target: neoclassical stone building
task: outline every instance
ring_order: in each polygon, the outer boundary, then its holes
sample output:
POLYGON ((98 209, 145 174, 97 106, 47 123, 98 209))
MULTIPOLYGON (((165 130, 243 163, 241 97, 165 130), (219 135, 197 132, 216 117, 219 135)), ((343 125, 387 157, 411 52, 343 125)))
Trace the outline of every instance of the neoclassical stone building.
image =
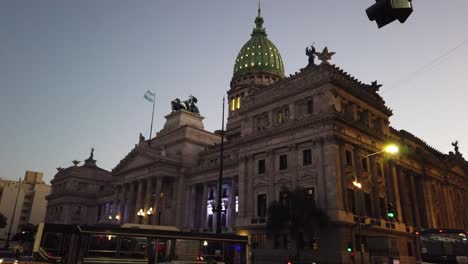
MULTIPOLYGON (((392 113, 378 93, 379 85, 362 83, 339 68, 329 63, 332 53, 327 50, 316 54, 321 61, 314 62, 314 57, 309 49, 310 65, 285 78, 283 64, 279 51, 267 37, 259 10, 251 38, 241 49, 236 59, 231 84, 228 91, 229 111, 224 144, 222 198, 224 211, 221 218, 223 232, 248 234, 258 247, 254 250, 258 263, 286 263, 290 241, 286 238, 279 244, 266 237, 267 206, 270 202, 278 199, 282 188, 304 188, 326 212, 332 220, 331 228, 321 231, 317 238, 320 244, 318 257, 331 263, 352 263, 346 249, 350 241, 357 249, 355 222, 359 211, 366 216, 365 223, 376 222, 380 223, 361 231, 365 263, 380 256, 392 256, 402 263, 415 263, 413 238, 414 230, 421 228, 468 228, 468 164, 455 145, 455 151, 448 154, 441 153, 407 131, 391 128, 389 120, 392 113), (376 236, 389 238, 388 248, 380 253, 371 252, 367 239, 376 236), (377 154, 389 143, 397 143, 402 151, 397 155, 377 154), (395 205, 395 221, 388 220, 386 212, 388 201, 395 205), (362 190, 353 186, 353 179, 362 183, 362 190)), ((80 223, 136 223, 173 225, 185 230, 211 232, 215 231, 216 219, 213 209, 217 193, 216 189, 220 166, 220 149, 221 135, 204 129, 201 115, 179 109, 167 115, 165 126, 154 138, 147 140, 141 136, 138 143, 110 173, 96 167, 92 157, 81 167, 72 167, 59 171, 52 182, 52 193, 49 197, 47 221, 71 223, 63 214, 79 207, 83 217, 70 221, 80 223), (136 215, 140 210, 144 216, 136 215)), ((305 248, 304 259, 310 258, 312 250, 305 248)), ((361 261, 358 253, 355 261, 361 261)))

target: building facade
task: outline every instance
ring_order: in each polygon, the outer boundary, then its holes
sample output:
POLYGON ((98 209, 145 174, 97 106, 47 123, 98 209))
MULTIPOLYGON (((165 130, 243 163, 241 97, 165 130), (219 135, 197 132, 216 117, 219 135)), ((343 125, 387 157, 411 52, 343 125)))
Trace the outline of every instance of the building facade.
POLYGON ((43 173, 30 171, 26 171, 25 175, 23 180, 16 181, 3 179, 0 179, 0 211, 7 219, 7 224, 4 228, 0 229, 0 236, 2 240, 6 239, 11 225, 11 235, 17 233, 21 227, 27 224, 31 224, 36 225, 44 221, 46 212, 46 208, 47 202, 45 197, 50 193, 51 186, 42 181, 43 173))
MULTIPOLYGON (((317 252, 304 248, 303 260, 320 259, 322 263, 352 263, 346 249, 350 242, 357 248, 356 217, 363 214, 365 224, 376 223, 371 227, 361 230, 362 258, 367 263, 378 258, 391 256, 403 263, 415 263, 414 230, 421 228, 468 228, 468 164, 454 143, 455 151, 448 154, 442 153, 407 131, 392 128, 389 121, 392 113, 378 93, 378 83, 364 84, 329 62, 333 53, 325 49, 320 53, 308 48, 309 65, 286 78, 280 52, 267 37, 259 10, 251 38, 241 49, 236 59, 230 87, 228 91, 229 111, 224 143, 222 195, 223 210, 221 218, 222 231, 250 235, 255 246, 256 263, 287 263, 292 241, 286 237, 280 246, 267 236, 266 228, 268 204, 279 199, 281 190, 302 188, 314 197, 316 204, 328 214, 332 223, 331 227, 320 231, 316 239, 321 244, 317 252), (369 250, 368 237, 386 237, 391 242, 384 254, 377 255, 369 250), (400 145, 401 152, 395 156, 379 153, 389 142, 400 145), (392 203, 395 208, 395 221, 387 218, 387 203, 392 203), (360 181, 362 189, 356 189, 352 181, 360 181), (315 55, 321 61, 315 62, 315 55)), ((71 223, 55 214, 57 204, 76 201, 79 195, 85 196, 86 217, 75 220, 84 223, 138 223, 176 226, 183 230, 213 232, 217 223, 214 211, 217 192, 217 181, 220 170, 221 134, 205 131, 200 114, 175 107, 167 116, 165 126, 154 138, 147 140, 140 135, 139 141, 111 172, 99 170, 100 176, 72 167, 58 173, 52 182, 53 191, 49 198, 48 221, 71 223), (88 182, 89 192, 82 193, 83 188, 75 188, 76 197, 65 188, 66 196, 59 196, 62 181, 71 183, 79 179, 88 182)), ((357 254, 354 261, 360 261, 361 254, 357 254)))

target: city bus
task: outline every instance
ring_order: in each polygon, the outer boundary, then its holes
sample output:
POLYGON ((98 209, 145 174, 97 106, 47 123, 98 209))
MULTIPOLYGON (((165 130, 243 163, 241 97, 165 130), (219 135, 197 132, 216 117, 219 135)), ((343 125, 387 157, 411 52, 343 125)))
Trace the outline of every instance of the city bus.
POLYGON ((102 263, 125 264, 167 264, 171 263, 178 264, 218 263, 233 264, 247 264, 248 248, 248 237, 229 234, 197 233, 193 232, 183 232, 174 227, 139 225, 132 224, 120 226, 114 225, 100 226, 78 225, 46 224, 41 223, 38 227, 33 250, 34 260, 42 262, 68 264, 95 264, 102 263))
POLYGON ((417 259, 418 263, 445 263, 468 264, 468 230, 444 229, 428 229, 424 230, 420 230, 415 232, 417 254, 417 259))

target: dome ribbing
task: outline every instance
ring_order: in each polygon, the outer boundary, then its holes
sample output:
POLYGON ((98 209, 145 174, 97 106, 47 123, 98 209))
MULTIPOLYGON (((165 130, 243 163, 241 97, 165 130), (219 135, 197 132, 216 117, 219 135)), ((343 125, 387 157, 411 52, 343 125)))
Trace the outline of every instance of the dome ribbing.
POLYGON ((260 13, 260 9, 259 7, 258 14, 255 20, 256 27, 254 28, 249 41, 247 41, 241 49, 236 59, 233 72, 233 80, 235 80, 242 76, 258 74, 267 74, 275 77, 284 78, 284 66, 279 52, 275 45, 268 39, 265 29, 262 27, 264 21, 260 13))

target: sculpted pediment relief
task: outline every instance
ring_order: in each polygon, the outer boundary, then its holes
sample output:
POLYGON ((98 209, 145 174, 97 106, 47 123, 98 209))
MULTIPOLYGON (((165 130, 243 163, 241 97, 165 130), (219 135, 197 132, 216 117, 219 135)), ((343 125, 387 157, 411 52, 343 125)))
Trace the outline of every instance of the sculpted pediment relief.
POLYGON ((122 163, 118 165, 120 166, 118 170, 114 172, 118 172, 125 171, 151 164, 155 161, 155 159, 143 153, 138 153, 138 152, 133 155, 127 159, 123 161, 122 162, 122 163))
POLYGON ((268 186, 268 182, 266 180, 257 178, 258 179, 254 179, 254 183, 253 184, 255 188, 261 187, 268 186))
POLYGON ((464 171, 460 166, 456 165, 450 169, 457 174, 462 175, 466 174, 465 173, 464 171))
POLYGON ((307 178, 316 178, 317 176, 317 171, 315 170, 308 170, 303 173, 305 174, 302 174, 300 178, 302 179, 307 178))
POLYGON ((289 177, 281 176, 280 174, 280 176, 276 178, 275 182, 276 184, 289 183, 291 182, 291 179, 289 177))

